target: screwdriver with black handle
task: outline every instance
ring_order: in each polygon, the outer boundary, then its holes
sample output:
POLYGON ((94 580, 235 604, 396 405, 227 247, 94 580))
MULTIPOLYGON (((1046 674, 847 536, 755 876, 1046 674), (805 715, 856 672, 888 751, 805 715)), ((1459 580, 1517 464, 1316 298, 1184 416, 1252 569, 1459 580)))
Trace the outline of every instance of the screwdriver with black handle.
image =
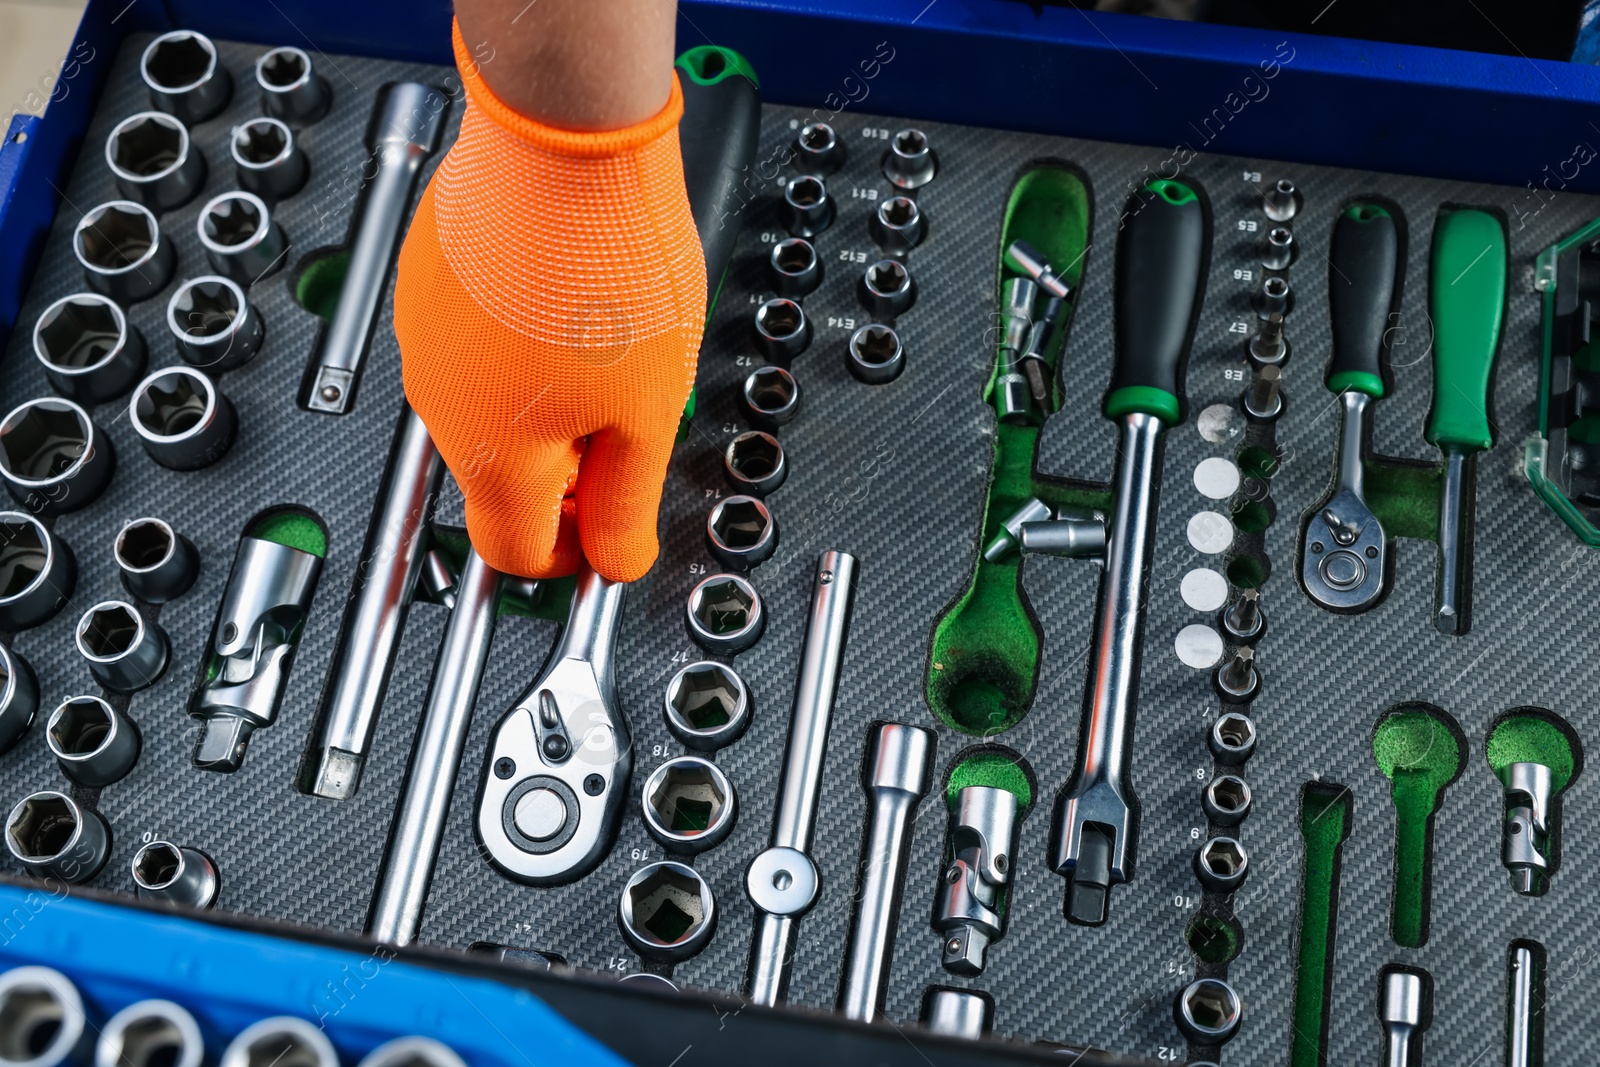
POLYGON ((1433 325, 1434 395, 1425 430, 1426 440, 1443 451, 1444 465, 1438 530, 1441 555, 1434 616, 1435 627, 1445 635, 1462 636, 1469 630, 1476 455, 1493 447, 1493 432, 1489 411, 1489 393, 1500 336, 1507 289, 1507 244, 1504 224, 1497 216, 1474 208, 1445 208, 1435 222, 1430 260, 1430 313, 1433 325))
POLYGON ((1145 584, 1151 565, 1164 431, 1185 419, 1184 381, 1208 256, 1209 212, 1194 189, 1180 182, 1157 179, 1136 191, 1128 203, 1118 241, 1114 294, 1115 362, 1103 412, 1120 425, 1113 503, 1092 646, 1092 670, 1085 697, 1076 771, 1056 802, 1048 860, 1052 869, 1068 878, 1066 916, 1077 925, 1099 925, 1107 920, 1111 885, 1126 883, 1132 874, 1138 807, 1128 777, 1143 637, 1145 584))

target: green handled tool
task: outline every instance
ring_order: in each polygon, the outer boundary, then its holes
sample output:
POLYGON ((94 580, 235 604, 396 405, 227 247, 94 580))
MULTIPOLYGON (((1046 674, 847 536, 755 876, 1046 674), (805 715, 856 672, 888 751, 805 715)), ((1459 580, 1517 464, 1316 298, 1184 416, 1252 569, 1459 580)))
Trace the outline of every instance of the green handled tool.
POLYGON ((1329 294, 1332 354, 1324 384, 1337 395, 1342 412, 1334 492, 1306 522, 1301 555, 1301 578, 1308 595, 1331 612, 1350 613, 1365 611, 1383 598, 1388 538, 1364 499, 1363 455, 1369 407, 1386 392, 1382 369, 1384 337, 1392 304, 1398 265, 1398 235, 1394 219, 1382 205, 1356 202, 1345 209, 1335 223, 1330 250, 1329 294))
POLYGON ((1066 913, 1070 921, 1084 926, 1106 922, 1111 886, 1131 879, 1137 824, 1137 800, 1127 779, 1137 698, 1146 582, 1151 566, 1163 432, 1184 419, 1184 381, 1196 314, 1202 297, 1208 244, 1207 214, 1194 189, 1175 181, 1156 179, 1136 192, 1128 204, 1118 242, 1114 296, 1115 362, 1104 413, 1120 425, 1112 509, 1092 647, 1092 672, 1086 691, 1076 773, 1057 799, 1048 859, 1053 869, 1068 878, 1066 913))
POLYGON ((1430 313, 1433 324, 1434 398, 1424 434, 1445 456, 1438 532, 1441 556, 1434 621, 1441 633, 1458 636, 1469 631, 1476 454, 1493 446, 1493 431, 1488 412, 1490 385, 1500 336, 1507 289, 1507 239, 1502 220, 1483 210, 1446 208, 1435 222, 1430 263, 1430 313))

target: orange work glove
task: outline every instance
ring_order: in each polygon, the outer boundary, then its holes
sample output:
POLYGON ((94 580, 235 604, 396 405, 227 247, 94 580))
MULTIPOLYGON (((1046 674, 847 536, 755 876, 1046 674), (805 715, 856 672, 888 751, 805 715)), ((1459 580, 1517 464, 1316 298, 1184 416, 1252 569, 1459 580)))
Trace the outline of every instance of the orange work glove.
POLYGON ((658 555, 657 516, 668 460, 693 380, 705 314, 706 280, 702 252, 687 199, 677 128, 684 104, 676 77, 667 106, 653 118, 629 129, 594 133, 554 129, 510 110, 481 81, 457 27, 453 44, 468 98, 459 136, 426 188, 399 257, 394 307, 405 391, 465 495, 468 534, 486 564, 528 578, 573 573, 582 554, 605 578, 630 582, 644 575, 658 555))

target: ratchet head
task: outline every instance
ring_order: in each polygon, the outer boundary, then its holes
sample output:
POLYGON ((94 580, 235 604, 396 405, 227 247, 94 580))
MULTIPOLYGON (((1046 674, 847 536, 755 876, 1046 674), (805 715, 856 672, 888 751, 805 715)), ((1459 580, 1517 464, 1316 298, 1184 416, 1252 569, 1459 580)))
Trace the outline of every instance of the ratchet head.
POLYGON ((1054 870, 1068 879, 1065 913, 1069 921, 1078 925, 1101 925, 1107 920, 1111 885, 1128 882, 1130 872, 1130 837, 1134 823, 1131 807, 1116 777, 1102 776, 1079 781, 1057 800, 1049 862, 1054 870))
POLYGON ((616 696, 612 658, 626 585, 605 580, 586 566, 580 572, 567 628, 543 675, 497 725, 491 741, 477 813, 477 830, 486 855, 507 876, 532 886, 568 883, 592 869, 609 849, 625 806, 632 761, 630 729, 616 696))
POLYGON ((1344 614, 1365 611, 1383 598, 1388 540, 1380 523, 1357 492, 1343 488, 1311 515, 1306 524, 1302 550, 1302 581, 1309 595, 1326 609, 1344 614))

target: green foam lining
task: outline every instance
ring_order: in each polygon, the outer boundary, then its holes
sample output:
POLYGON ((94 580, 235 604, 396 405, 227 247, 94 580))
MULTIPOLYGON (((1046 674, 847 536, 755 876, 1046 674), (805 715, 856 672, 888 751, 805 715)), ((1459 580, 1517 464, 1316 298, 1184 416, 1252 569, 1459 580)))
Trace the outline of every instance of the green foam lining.
POLYGON ((257 516, 246 529, 246 536, 279 544, 305 552, 324 559, 327 549, 327 534, 320 521, 307 513, 290 509, 272 511, 257 516))
POLYGON ((1533 714, 1511 715, 1494 726, 1486 746, 1486 757, 1497 778, 1513 763, 1532 762, 1550 767, 1552 791, 1558 793, 1567 787, 1574 775, 1577 762, 1569 736, 1550 720, 1533 714))
POLYGON ((1350 829, 1351 801, 1349 790, 1329 783, 1313 782, 1302 788, 1300 826, 1304 848, 1300 918, 1289 1067, 1321 1067, 1327 1063, 1327 1041, 1337 906, 1337 889, 1341 847, 1350 829))
POLYGON ((982 786, 1003 789, 1017 797, 1019 819, 1031 807, 1033 789, 1031 780, 1015 755, 997 751, 984 751, 976 754, 958 763, 951 772, 946 787, 946 803, 953 808, 960 790, 970 786, 982 786))
POLYGON ((1465 760, 1458 732, 1440 709, 1412 705, 1393 711, 1381 721, 1373 737, 1373 754, 1383 774, 1391 780, 1391 795, 1396 808, 1395 880, 1390 930, 1395 943, 1407 947, 1419 947, 1427 941, 1431 863, 1431 822, 1442 801, 1445 788, 1460 775, 1465 760))

